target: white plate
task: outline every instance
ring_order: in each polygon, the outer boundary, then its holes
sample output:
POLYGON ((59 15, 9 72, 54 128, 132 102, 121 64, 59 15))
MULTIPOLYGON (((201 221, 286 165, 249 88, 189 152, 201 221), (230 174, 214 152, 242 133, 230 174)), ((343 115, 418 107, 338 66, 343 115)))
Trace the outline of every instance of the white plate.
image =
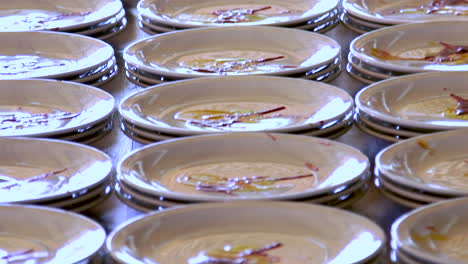
MULTIPOLYGON (((162 0, 144 0, 139 2, 137 7, 138 13, 164 25, 171 26, 178 28, 210 27, 219 27, 243 25, 293 26, 296 24, 301 24, 329 12, 337 7, 339 2, 338 0, 291 0, 286 2, 279 0, 261 0, 251 1, 243 0, 235 2, 224 0, 203 0, 195 3, 189 0, 175 0, 170 2, 162 0), (238 15, 233 17, 238 18, 246 22, 224 23, 224 21, 234 14, 238 15), (265 7, 266 9, 252 12, 255 17, 248 18, 248 14, 251 9, 260 9, 265 7), (236 9, 239 11, 234 11, 229 12, 229 9, 236 9), (212 12, 220 12, 218 16, 212 12), (257 21, 249 20, 253 19, 257 21)), ((233 21, 240 21, 236 19, 233 21)))
POLYGON ((98 34, 98 33, 106 31, 114 27, 120 23, 121 23, 124 18, 126 13, 124 8, 115 16, 109 19, 89 27, 83 28, 73 32, 70 33, 72 33, 84 35, 91 36, 94 34, 98 34))
POLYGON ((146 129, 169 134, 182 135, 190 135, 236 131, 255 131, 292 132, 313 129, 338 119, 350 112, 353 106, 353 99, 345 92, 337 87, 317 82, 290 78, 266 77, 239 76, 233 77, 210 78, 173 82, 150 88, 129 96, 123 100, 119 106, 119 113, 126 121, 146 129), (256 123, 247 122, 235 123, 231 125, 218 127, 196 125, 178 116, 188 111, 213 110, 243 110, 258 112, 274 109, 279 107, 285 107, 285 109, 266 115, 272 118, 259 119, 256 123))
POLYGON ((403 197, 397 194, 392 192, 381 185, 379 179, 375 178, 374 181, 375 186, 376 186, 381 194, 385 197, 393 202, 394 202, 405 207, 414 209, 428 204, 423 202, 411 200, 405 197, 403 197))
POLYGON ((435 72, 407 76, 390 79, 369 86, 360 91, 356 96, 356 105, 360 112, 378 120, 408 128, 434 130, 444 130, 468 127, 468 115, 457 115, 453 112, 457 107, 457 101, 449 95, 454 94, 464 98, 468 98, 468 94, 466 88, 466 83, 468 83, 468 75, 464 72, 435 72))
POLYGON ((279 255, 283 258, 289 258, 292 263, 364 263, 379 254, 385 242, 385 236, 380 227, 363 217, 346 211, 323 206, 296 203, 274 202, 238 202, 236 203, 212 203, 176 208, 135 218, 123 224, 110 234, 106 244, 111 256, 120 263, 186 263, 188 259, 196 257, 201 251, 217 249, 227 245, 262 247, 275 243, 282 243, 281 247, 265 252, 271 256, 279 255), (333 225, 333 229, 325 228, 333 225), (363 243, 368 246, 362 248, 363 243))
POLYGON ((0 79, 20 79, 37 77, 46 78, 63 78, 73 76, 95 68, 109 61, 114 55, 114 50, 110 45, 98 40, 88 37, 75 34, 55 32, 43 32, 0 32, 0 41, 2 45, 0 48, 0 79))
MULTIPOLYGON (((0 225, 2 232, 0 236, 0 253, 3 261, 9 253, 10 254, 25 252, 18 257, 19 262, 13 261, 14 257, 9 259, 14 263, 30 263, 53 264, 76 263, 86 260, 93 256, 104 244, 106 237, 105 230, 97 223, 83 216, 73 213, 51 208, 32 206, 0 205, 0 214, 2 218, 0 225), (30 220, 36 220, 33 224, 30 220)), ((7 258, 6 263, 9 263, 7 258)))
POLYGON ((0 168, 0 192, 1 202, 16 202, 27 203, 42 202, 64 198, 89 189, 100 184, 109 177, 112 169, 112 163, 109 157, 99 150, 79 144, 54 140, 18 138, 5 138, 0 140, 2 150, 0 168))
POLYGON ((124 182, 132 187, 149 194, 166 197, 173 200, 194 201, 223 201, 245 199, 300 199, 318 195, 359 180, 368 170, 369 164, 367 158, 359 151, 351 147, 334 141, 298 135, 259 133, 229 133, 199 136, 170 140, 150 145, 128 154, 120 160, 117 171, 124 182), (262 191, 244 191, 228 194, 219 192, 199 191, 195 187, 178 182, 179 170, 200 170, 206 171, 215 170, 207 174, 214 174, 221 170, 224 176, 230 171, 234 178, 239 173, 248 177, 260 174, 255 170, 261 170, 260 176, 285 177, 301 175, 316 175, 291 181, 287 180, 273 188, 262 191), (193 156, 200 149, 205 150, 203 155, 193 156))
POLYGON ((99 123, 111 115, 114 110, 115 101, 113 97, 105 91, 86 85, 69 82, 49 80, 33 79, 28 80, 4 80, 0 81, 0 88, 2 92, 0 99, 0 137, 11 136, 32 136, 39 137, 55 136, 78 130, 99 123))
POLYGON ((350 51, 359 59, 374 66, 393 71, 411 73, 430 71, 468 71, 468 55, 464 61, 453 63, 449 63, 415 60, 400 59, 390 60, 380 58, 374 54, 376 49, 382 52, 386 52, 394 56, 420 58, 427 56, 437 51, 443 47, 440 42, 456 45, 468 45, 468 36, 462 34, 468 26, 468 21, 439 21, 437 22, 415 23, 385 28, 367 33, 353 40, 350 45, 350 51))
POLYGON ((82 83, 86 83, 95 81, 106 75, 110 74, 112 70, 116 67, 117 62, 115 56, 110 59, 109 61, 102 65, 96 68, 81 74, 78 76, 74 76, 77 78, 75 79, 68 79, 65 81, 77 82, 82 83))
POLYGON ((463 196, 468 194, 468 184, 466 180, 468 156, 466 153, 466 138, 467 129, 460 129, 452 131, 436 133, 417 137, 392 145, 382 150, 376 157, 376 169, 392 181, 404 186, 423 191, 442 195, 453 196, 463 196))
MULTIPOLYGON (((380 120, 372 120, 364 114, 360 114, 358 113, 356 117, 357 118, 364 124, 370 128, 375 129, 373 130, 379 131, 390 134, 396 135, 400 135, 404 137, 413 137, 423 135, 425 134, 422 132, 418 132, 410 130, 407 130, 398 126, 395 126, 391 124, 385 123, 380 123, 380 120)), ((437 132, 435 131, 430 131, 433 132, 437 132)))
POLYGON ((208 65, 216 59, 222 59, 221 63, 225 63, 222 70, 223 75, 287 75, 300 74, 333 62, 340 54, 341 48, 335 40, 319 34, 301 30, 285 28, 248 26, 244 27, 208 28, 194 29, 165 33, 135 42, 127 47, 122 54, 125 61, 147 72, 171 78, 193 78, 197 77, 219 75, 219 73, 199 72, 198 67, 202 68, 208 65), (234 60, 235 66, 245 60, 249 61, 250 69, 232 70, 227 65, 229 60, 234 60), (206 65, 199 58, 210 58, 206 65), (273 58, 280 59, 263 62, 255 62, 264 59, 269 60, 273 58), (188 52, 186 45, 190 41, 191 47, 188 52), (294 42, 288 41, 294 38, 294 42), (198 62, 202 66, 196 66, 198 62))
POLYGON ((122 10, 123 6, 121 0, 43 0, 39 1, 35 0, 23 0, 19 1, 2 1, 0 5, 0 31, 21 31, 44 30, 54 30, 67 31, 94 25, 105 20, 109 19, 114 16, 122 10))
POLYGON ((342 4, 345 11, 364 20, 366 20, 377 23, 390 24, 396 24, 420 22, 427 22, 441 20, 468 20, 468 5, 466 4, 459 6, 452 6, 451 8, 455 7, 461 11, 466 13, 466 15, 457 15, 448 13, 444 14, 417 12, 418 7, 428 7, 435 1, 431 0, 349 0, 344 0, 342 4))
POLYGON ((403 137, 402 137, 398 135, 388 134, 381 131, 375 130, 372 128, 363 123, 360 119, 356 119, 354 123, 356 126, 358 128, 363 132, 374 137, 390 142, 394 142, 393 143, 402 141, 403 140, 407 138, 403 137))
POLYGON ((424 263, 434 263, 455 264, 466 263, 468 258, 466 250, 466 239, 468 232, 467 222, 468 216, 468 198, 460 198, 437 203, 419 208, 402 216, 392 225, 391 234, 394 241, 399 250, 414 258, 421 260, 424 263))
POLYGON ((377 79, 373 77, 367 75, 361 72, 357 69, 350 63, 347 63, 346 68, 346 70, 349 76, 356 80, 361 82, 365 84, 373 84, 373 83, 382 81, 381 79, 377 79))

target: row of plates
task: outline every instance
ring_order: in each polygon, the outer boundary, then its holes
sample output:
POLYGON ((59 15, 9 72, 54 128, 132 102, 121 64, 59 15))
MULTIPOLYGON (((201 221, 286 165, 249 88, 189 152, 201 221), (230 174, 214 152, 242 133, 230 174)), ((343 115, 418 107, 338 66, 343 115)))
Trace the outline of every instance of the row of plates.
POLYGON ((466 224, 468 220, 467 210, 468 198, 459 198, 436 203, 412 211, 402 216, 392 225, 391 236, 391 244, 393 249, 392 256, 392 260, 396 263, 413 264, 424 263, 445 264, 466 263, 467 257, 466 248, 467 244, 466 239, 468 229, 466 224))
POLYGON ((127 155, 118 162, 115 188, 117 196, 125 203, 138 210, 145 211, 156 210, 180 205, 204 202, 221 202, 241 200, 290 200, 324 204, 341 207, 349 206, 363 196, 368 188, 369 164, 366 156, 352 147, 333 141, 300 135, 256 133, 231 133, 196 136, 170 140, 146 146, 127 155))
POLYGON ((468 80, 467 72, 431 72, 427 73, 415 74, 383 81, 370 85, 359 92, 355 99, 357 113, 355 123, 360 129, 369 134, 387 141, 396 142, 425 134, 468 127, 468 116, 463 112, 459 112, 464 106, 464 98, 468 98, 466 87, 468 80))
POLYGON ((466 182, 466 177, 467 173, 466 166, 467 158, 466 151, 466 129, 459 129, 452 131, 442 132, 421 136, 392 145, 383 150, 376 156, 375 167, 375 172, 376 178, 375 182, 385 196, 398 203, 408 207, 414 208, 426 204, 436 202, 468 195, 468 186, 466 182))
POLYGON ((255 76, 230 76, 226 77, 192 79, 162 84, 133 94, 123 99, 118 108, 121 119, 121 127, 124 133, 133 139, 142 143, 147 143, 187 136, 226 132, 247 132, 251 131, 278 132, 334 138, 343 134, 351 127, 353 120, 353 99, 345 92, 337 87, 322 83, 294 78, 255 76))
POLYGON ((139 2, 137 6, 138 16, 138 22, 141 29, 152 35, 166 32, 203 27, 218 27, 251 25, 272 26, 278 26, 308 30, 318 33, 323 33, 330 30, 336 26, 339 21, 339 0, 306 1, 302 0, 285 2, 276 0, 270 1, 266 4, 253 3, 246 1, 241 1, 234 5, 228 0, 219 1, 207 0, 199 1, 195 4, 186 0, 167 1, 155 0, 144 0, 139 2))
POLYGON ((347 72, 354 78, 364 83, 369 84, 390 78, 410 74, 434 71, 468 71, 468 51, 466 47, 468 39, 465 35, 461 34, 468 26, 468 21, 462 19, 455 22, 451 21, 443 21, 407 24, 385 28, 367 33, 353 40, 350 45, 350 52, 348 56, 347 72))
POLYGON ((112 46, 100 40, 80 35, 68 33, 41 31, 36 32, 0 32, 0 40, 2 44, 0 51, 2 58, 0 61, 0 80, 15 80, 29 78, 48 78, 81 83, 96 86, 102 85, 113 79, 118 74, 118 69, 112 46))
POLYGON ((0 80, 0 87, 2 94, 0 104, 2 109, 0 113, 0 137, 22 136, 35 137, 44 137, 63 140, 74 141, 86 144, 93 142, 105 135, 112 129, 112 118, 115 106, 115 100, 112 95, 100 89, 94 87, 72 82, 40 79, 26 79, 24 80, 0 80))
POLYGON ((235 263, 269 263, 271 259, 279 260, 279 263, 328 263, 332 264, 345 263, 384 263, 385 233, 376 224, 361 216, 347 211, 324 206, 289 202, 256 202, 209 203, 179 207, 161 212, 155 212, 137 217, 119 226, 109 236, 106 242, 106 246, 112 258, 119 263, 209 263, 203 260, 208 260, 212 263, 219 263, 228 259, 235 263), (245 255, 256 249, 263 249, 261 255, 245 255))
POLYGON ((93 148, 84 145, 63 141, 45 139, 19 138, 0 138, 2 166, 0 168, 0 203, 32 204, 60 208, 78 212, 84 211, 99 204, 109 196, 112 189, 110 184, 113 168, 110 158, 102 152, 93 148))
POLYGON ((141 86, 148 86, 170 81, 194 78, 233 75, 269 75, 295 77, 326 82, 336 78, 341 71, 340 56, 341 47, 335 40, 319 34, 302 30, 286 28, 251 26, 241 27, 220 27, 193 29, 172 32, 150 37, 133 43, 123 51, 123 58, 125 62, 126 74, 129 80, 141 86), (187 49, 186 43, 191 43, 189 51, 187 49), (288 41, 292 39, 296 40, 294 42, 288 41))

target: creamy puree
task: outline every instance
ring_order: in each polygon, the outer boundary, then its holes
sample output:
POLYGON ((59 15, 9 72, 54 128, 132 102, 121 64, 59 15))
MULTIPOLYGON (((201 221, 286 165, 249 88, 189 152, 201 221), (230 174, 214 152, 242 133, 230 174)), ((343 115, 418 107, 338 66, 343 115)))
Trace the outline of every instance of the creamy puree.
MULTIPOLYGON (((454 223, 447 220, 447 226, 436 227, 430 227, 431 232, 426 230, 427 234, 423 234, 413 235, 413 239, 417 241, 419 246, 427 250, 435 253, 439 255, 444 255, 456 260, 464 262, 468 261, 468 229, 466 222, 454 223)), ((453 221, 457 221, 455 218, 453 221)))
POLYGON ((423 180, 424 182, 447 187, 450 188, 461 189, 468 190, 468 158, 452 158, 449 160, 435 163, 428 167, 420 168, 415 171, 415 175, 419 178, 423 180))
POLYGON ((88 13, 61 13, 56 11, 25 9, 16 10, 0 11, 0 30, 5 31, 39 30, 57 28, 67 26, 70 24, 76 23, 83 20, 88 13))
POLYGON ((217 102, 213 103, 205 103, 189 106, 179 106, 168 109, 160 114, 156 118, 177 127, 184 127, 194 129, 210 129, 235 131, 250 130, 263 130, 303 124, 314 121, 313 116, 317 110, 317 106, 300 104, 285 104, 262 102, 217 102), (191 123, 191 121, 199 122, 212 117, 213 123, 225 121, 236 114, 246 114, 280 108, 285 106, 285 109, 267 114, 263 115, 253 115, 248 118, 242 119, 235 123, 225 126, 215 125, 211 127, 202 126, 197 123, 191 123))
POLYGON ((8 78, 9 76, 32 77, 36 77, 49 75, 52 73, 58 73, 65 72, 68 67, 74 63, 72 60, 55 58, 46 54, 27 54, 23 55, 19 54, 17 55, 0 55, 0 79, 4 78, 8 78))
POLYGON ((217 192, 206 192, 197 190, 196 186, 190 185, 183 177, 197 177, 197 175, 214 175, 219 177, 236 178, 259 176, 266 176, 274 178, 303 175, 308 174, 315 174, 317 176, 295 179, 273 182, 273 185, 268 185, 266 190, 250 192, 244 191, 236 191, 231 195, 240 196, 268 196, 280 193, 294 193, 303 192, 314 187, 320 181, 318 173, 313 172, 305 166, 278 163, 260 162, 244 162, 240 161, 236 162, 222 162, 188 166, 172 169, 165 173, 157 183, 174 192, 188 194, 205 195, 209 196, 216 195, 226 195, 228 194, 217 192))
MULTIPOLYGON (((468 15, 468 4, 450 5, 444 6, 440 6, 437 8, 432 7, 433 0, 419 1, 390 1, 376 1, 381 3, 374 11, 375 14, 380 15, 387 18, 402 19, 416 19, 420 17, 434 16, 438 15, 441 16, 455 16, 468 15)), ((370 2, 365 0, 362 2, 370 2)))
POLYGON ((278 3, 272 3, 262 4, 250 3, 229 4, 210 6, 191 6, 163 14, 173 19, 185 22, 204 23, 222 23, 218 16, 221 15, 227 17, 234 15, 233 20, 228 24, 235 23, 240 23, 261 21, 267 23, 285 22, 296 18, 304 14, 309 9, 314 5, 305 6, 287 6, 287 2, 282 2, 278 3), (252 13, 251 10, 260 10, 252 13))
POLYGON ((5 135, 10 135, 30 133, 38 133, 64 127, 68 122, 79 114, 77 113, 70 113, 49 107, 36 105, 38 106, 0 106, 0 136, 5 135))
MULTIPOLYGON (((404 105, 398 105, 391 110, 403 119, 418 120, 432 120, 455 119, 468 120, 468 115, 458 115, 454 114, 454 111, 457 107, 457 101, 448 95, 447 96, 431 98, 404 105)), ((464 95, 458 95, 464 98, 468 96, 464 95)))
POLYGON ((290 67, 294 68, 297 66, 288 62, 288 57, 284 54, 273 52, 269 52, 258 50, 220 50, 218 51, 211 51, 185 55, 179 57, 174 59, 179 67, 185 68, 194 72, 198 69, 209 71, 212 73, 224 74, 235 73, 268 72, 274 72, 284 70, 290 67), (269 58, 280 58, 274 60, 263 62, 257 62, 269 58))
POLYGON ((268 256, 279 257, 279 262, 262 262, 262 264, 274 263, 277 264, 304 264, 312 263, 316 264, 325 263, 328 259, 328 254, 326 246, 310 237, 294 235, 295 236, 279 233, 250 233, 233 233, 205 235, 198 237, 185 238, 174 240, 156 247, 152 250, 154 255, 150 258, 157 263, 165 264, 170 263, 176 263, 199 264, 203 253, 214 250, 220 250, 230 247, 237 247, 248 246, 258 248, 262 248, 273 243, 278 242, 283 246, 267 251, 268 256))
POLYGON ((28 180, 43 174, 64 170, 66 168, 52 168, 42 167, 42 168, 27 166, 4 166, 0 166, 0 202, 5 199, 8 200, 15 200, 36 198, 40 196, 51 192, 55 192, 65 187, 68 182, 68 172, 64 171, 38 180, 28 182, 28 180))

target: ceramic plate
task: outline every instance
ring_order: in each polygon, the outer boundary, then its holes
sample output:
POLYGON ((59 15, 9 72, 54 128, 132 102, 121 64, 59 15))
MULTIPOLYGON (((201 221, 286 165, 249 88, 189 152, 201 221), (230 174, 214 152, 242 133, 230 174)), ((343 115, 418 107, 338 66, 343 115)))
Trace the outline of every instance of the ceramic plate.
POLYGON ((118 14, 106 20, 94 25, 89 26, 91 27, 81 28, 75 31, 69 32, 79 34, 91 36, 91 35, 99 33, 110 29, 114 27, 124 19, 126 14, 125 9, 122 9, 118 14))
POLYGON ((300 74, 333 62, 340 54, 340 46, 335 40, 319 34, 301 30, 285 28, 248 26, 244 27, 206 28, 179 31, 162 34, 138 41, 128 46, 123 53, 123 57, 126 62, 139 68, 143 71, 171 78, 192 78, 205 76, 228 75, 287 75, 300 74), (188 51, 186 43, 191 43, 191 47, 188 51), (288 41, 294 38, 294 42, 288 41))
POLYGON ((350 45, 350 51, 359 59, 374 66, 393 71, 412 73, 428 71, 468 71, 468 36, 462 32, 468 27, 468 21, 441 21, 437 22, 418 23, 408 24, 385 28, 367 33, 353 40, 350 45))
POLYGON ((150 145, 129 154, 119 162, 118 172, 125 183, 145 193, 166 197, 173 200, 194 201, 220 201, 246 199, 300 199, 317 195, 357 181, 368 171, 369 162, 362 153, 352 147, 333 141, 311 137, 296 135, 260 133, 230 133, 199 136, 170 140, 150 145), (244 187, 237 187, 241 178, 249 179, 258 175, 259 179, 244 187), (193 155, 203 148, 203 155, 193 155), (266 184, 264 179, 268 179, 270 183, 266 184))
POLYGON ((164 133, 179 135, 188 135, 237 131, 261 131, 292 132, 317 128, 332 121, 339 119, 352 110, 353 100, 345 91, 330 85, 311 81, 289 78, 240 76, 219 78, 197 79, 169 83, 139 92, 130 96, 123 100, 119 107, 119 113, 128 122, 143 128, 164 133))
MULTIPOLYGON (((400 135, 404 137, 413 137, 417 136, 424 135, 424 132, 420 132, 411 130, 408 130, 403 127, 397 126, 391 124, 379 122, 381 121, 370 118, 364 114, 357 114, 356 118, 367 126, 375 130, 390 134, 400 135)), ((429 131, 432 132, 439 132, 437 131, 429 131)))
POLYGON ((0 213, 2 217, 0 224, 0 230, 3 230, 0 236, 0 257, 8 263, 31 263, 52 264, 75 263, 86 260, 93 256, 103 246, 106 237, 105 230, 97 223, 83 216, 77 214, 55 209, 45 207, 27 206, 0 205, 0 213), (40 221, 30 222, 35 219, 40 221))
POLYGON ((468 129, 457 130, 430 134, 413 138, 388 147, 381 151, 376 157, 376 168, 383 174, 392 181, 405 186, 427 192, 445 195, 458 196, 468 195, 468 185, 466 178, 468 174, 467 167, 468 156, 466 154, 465 137, 468 129))
POLYGON ((122 10, 122 4, 120 0, 45 0, 38 1, 36 0, 22 0, 20 1, 2 1, 0 5, 0 31, 21 31, 44 30, 55 30, 66 31, 91 26, 108 19, 114 16, 122 10))
POLYGON ((0 81, 0 88, 2 92, 0 99, 0 137, 11 136, 32 136, 41 137, 54 136, 71 132, 99 123, 111 115, 114 109, 115 101, 111 95, 99 89, 86 85, 69 82, 37 79, 38 80, 4 80, 0 81))
POLYGON ((136 218, 120 226, 109 237, 106 244, 113 258, 122 263, 200 263, 204 259, 210 259, 213 251, 223 255, 228 254, 228 248, 238 252, 247 248, 264 249, 265 255, 248 257, 249 260, 265 261, 274 257, 289 263, 363 263, 377 255, 384 245, 385 239, 384 233, 377 225, 363 217, 343 210, 322 206, 296 203, 274 202, 239 202, 235 203, 211 203, 171 209, 158 213, 136 218), (356 246, 362 248, 363 243, 367 245, 365 250, 356 250, 356 246), (326 228, 327 232, 323 232, 325 226, 333 226, 333 229, 326 228), (327 222, 322 221, 326 217, 327 222))
POLYGON ((139 2, 137 7, 138 13, 150 19, 169 27, 185 28, 204 27, 210 26, 215 27, 219 26, 254 25, 287 26, 292 26, 296 24, 301 24, 329 12, 338 6, 338 0, 294 0, 285 2, 280 0, 259 0, 253 1, 243 0, 233 3, 227 0, 205 0, 199 1, 195 4, 189 0, 177 0, 168 2, 163 0, 144 0, 139 2))
POLYGON ((385 133, 386 132, 376 130, 368 126, 359 119, 356 119, 354 123, 358 129, 367 134, 380 139, 390 142, 399 142, 406 139, 408 138, 404 137, 398 135, 385 133))
POLYGON ((359 92, 356 96, 356 105, 360 112, 378 120, 392 124, 403 126, 407 128, 433 130, 444 130, 468 127, 468 116, 461 110, 466 103, 464 98, 468 98, 468 94, 466 91, 466 83, 468 83, 468 77, 466 73, 462 72, 434 72, 407 76, 386 80, 369 86, 359 92))
POLYGON ((80 74, 84 72, 95 68, 107 62, 113 57, 114 53, 112 46, 101 41, 88 37, 75 34, 52 32, 0 32, 0 41, 2 45, 0 48, 0 79, 20 79, 36 77, 47 78, 62 78, 80 74))
POLYGON ((456 264, 465 263, 468 259, 466 249, 468 233, 468 228, 467 224, 468 216, 468 198, 460 198, 437 203, 420 208, 402 216, 392 225, 391 235, 398 249, 414 258, 421 260, 424 263, 437 263, 456 264))
POLYGON ((456 3, 457 1, 422 0, 343 0, 343 7, 349 13, 362 19, 377 23, 390 24, 396 24, 418 22, 427 22, 441 20, 468 20, 468 3, 456 3), (455 4, 450 4, 452 2, 455 4))
POLYGON ((84 191, 101 183, 110 176, 112 165, 109 157, 104 153, 93 148, 78 144, 62 141, 39 139, 13 138, 0 139, 2 153, 0 171, 0 192, 1 202, 40 202, 62 198, 84 191))

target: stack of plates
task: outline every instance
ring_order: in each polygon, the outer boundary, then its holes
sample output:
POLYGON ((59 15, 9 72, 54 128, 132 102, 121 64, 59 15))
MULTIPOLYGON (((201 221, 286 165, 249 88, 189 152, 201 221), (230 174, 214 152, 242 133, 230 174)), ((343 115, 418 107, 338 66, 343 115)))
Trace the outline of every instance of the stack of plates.
POLYGON ((443 21, 400 25, 367 33, 353 40, 350 45, 350 52, 348 58, 347 71, 354 78, 364 83, 370 84, 386 79, 403 75, 432 71, 468 71, 468 36, 464 33, 468 27, 468 21, 464 20, 457 21, 443 21))
POLYGON ((468 259, 466 248, 467 248, 468 224, 468 198, 460 198, 434 204, 420 208, 400 217, 393 225, 391 232, 393 249, 396 254, 396 263, 414 264, 421 263, 447 264, 466 263, 468 259))
POLYGON ((0 32, 40 31, 38 30, 59 31, 79 34, 101 39, 106 39, 115 35, 123 30, 127 23, 125 16, 125 12, 121 0, 84 0, 80 1, 72 0, 22 0, 20 1, 1 1, 0 6, 0 32))
POLYGON ((261 0, 252 1, 248 0, 243 0, 234 2, 227 0, 200 0, 195 3, 191 0, 175 0, 171 1, 161 0, 143 0, 138 3, 137 8, 138 12, 139 26, 146 32, 150 34, 155 34, 179 30, 203 27, 220 27, 244 25, 251 25, 273 26, 294 28, 313 31, 318 33, 322 33, 334 28, 339 21, 338 0, 294 0, 290 1, 272 0, 265 1, 261 0))
MULTIPOLYGON (((1 138, 0 143, 0 198, 0 203, 32 204, 66 209, 81 212, 98 205, 108 197, 111 191, 110 180, 112 169, 112 163, 109 157, 99 150, 86 146, 74 143, 43 139, 19 138, 1 138)), ((7 216, 2 214, 2 219, 7 216)))
POLYGON ((467 167, 468 157, 466 150, 468 146, 468 142, 466 141, 467 129, 461 129, 457 130, 437 133, 422 136, 407 140, 393 145, 381 151, 376 157, 375 165, 376 183, 384 195, 396 202, 408 207, 417 207, 425 204, 468 195, 467 167))
POLYGON ((112 116, 115 105, 115 100, 111 95, 97 88, 81 84, 61 81, 37 79, 30 79, 26 80, 0 80, 0 89, 2 93, 0 100, 0 138, 14 136, 43 137, 74 141, 89 144, 107 134, 112 128, 112 116))
POLYGON ((341 20, 345 26, 358 33, 364 33, 385 27, 407 23, 439 21, 468 20, 468 2, 460 1, 451 1, 429 0, 401 0, 397 1, 393 0, 342 0, 343 12, 341 15, 341 20))
POLYGON ((254 26, 242 26, 244 27, 205 28, 186 30, 162 34, 138 41, 130 45, 124 50, 123 55, 128 79, 136 84, 144 87, 169 81, 201 77, 227 75, 268 75, 296 77, 327 82, 337 77, 341 70, 340 63, 340 55, 341 47, 336 41, 328 37, 315 33, 296 29, 254 26), (187 43, 191 43, 189 49, 187 43))
POLYGON ((39 32, 0 32, 0 71, 0 80, 15 80, 29 78, 42 78, 57 79, 82 83, 96 86, 100 86, 114 78, 117 74, 117 69, 116 60, 112 46, 102 41, 90 37, 67 33, 41 31, 39 32))
POLYGON ((347 132, 351 128, 353 120, 353 100, 343 89, 323 83, 299 79, 289 78, 254 76, 229 76, 231 77, 202 78, 168 83, 138 92, 124 99, 119 106, 119 112, 121 116, 121 128, 125 134, 136 141, 145 144, 163 140, 187 136, 225 132, 245 132, 249 131, 280 132, 330 138, 336 138, 347 132))
POLYGON ((412 137, 430 133, 461 128, 468 127, 468 116, 464 109, 466 105, 468 76, 466 72, 433 72, 406 76, 387 80, 371 85, 360 91, 356 96, 357 113, 355 123, 364 132, 381 139, 392 142, 400 141, 412 137), (462 111, 458 115, 456 111, 462 111))
POLYGON ((113 259, 121 263, 133 263, 137 264, 152 263, 331 263, 379 263, 383 255, 386 239, 383 230, 376 224, 361 216, 344 210, 316 205, 282 202, 237 202, 233 203, 219 203, 203 204, 176 208, 163 212, 153 213, 135 218, 123 224, 111 233, 105 244, 113 259), (261 251, 261 253, 254 254, 250 252, 261 251))
POLYGON ((0 205, 0 214, 3 218, 0 222, 0 260, 4 263, 19 263, 30 264, 41 263, 54 264, 77 263, 89 263, 89 261, 95 261, 97 254, 104 244, 106 238, 106 234, 104 228, 92 220, 78 214, 50 208, 33 206, 0 205))
POLYGON ((369 161, 360 151, 347 145, 333 141, 311 137, 285 134, 245 133, 233 133, 189 137, 153 144, 130 153, 119 162, 115 189, 118 196, 124 203, 138 210, 147 211, 198 202, 215 202, 241 200, 293 200, 342 207, 349 206, 364 195, 368 187, 369 161))

